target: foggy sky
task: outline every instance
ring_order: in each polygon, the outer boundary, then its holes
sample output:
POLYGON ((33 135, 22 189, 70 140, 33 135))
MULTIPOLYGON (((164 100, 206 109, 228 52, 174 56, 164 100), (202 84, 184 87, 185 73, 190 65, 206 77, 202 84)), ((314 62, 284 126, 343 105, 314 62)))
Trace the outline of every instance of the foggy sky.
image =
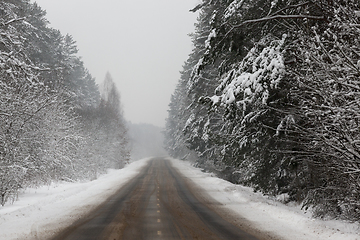
POLYGON ((68 34, 72 35, 79 49, 79 55, 83 59, 85 66, 96 79, 97 83, 102 83, 108 70, 111 74, 121 94, 121 99, 126 119, 134 123, 149 123, 163 128, 165 121, 170 97, 180 76, 179 72, 191 51, 192 47, 191 40, 188 34, 193 32, 197 15, 188 11, 198 4, 200 0, 96 0, 35 0, 47 13, 47 18, 50 22, 52 27, 60 30, 63 35, 68 34))

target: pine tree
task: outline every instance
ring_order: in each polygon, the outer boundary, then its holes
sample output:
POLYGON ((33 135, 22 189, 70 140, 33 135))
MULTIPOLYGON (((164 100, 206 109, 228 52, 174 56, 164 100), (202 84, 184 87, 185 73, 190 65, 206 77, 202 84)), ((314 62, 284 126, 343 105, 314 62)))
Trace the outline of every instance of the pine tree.
POLYGON ((224 167, 236 173, 235 181, 250 185, 267 194, 287 193, 290 200, 295 200, 315 209, 315 215, 339 217, 357 221, 359 217, 359 158, 358 100, 359 52, 358 48, 359 6, 358 1, 293 1, 250 0, 210 1, 205 0, 192 10, 201 12, 194 39, 194 49, 184 67, 183 73, 170 105, 167 132, 172 152, 184 146, 195 153, 199 163, 212 165, 212 170, 220 174, 224 167))
POLYGON ((275 194, 287 191, 292 198, 301 201, 305 199, 305 206, 315 206, 316 214, 358 219, 358 188, 356 182, 359 164, 358 149, 356 142, 358 129, 354 114, 357 110, 355 95, 358 90, 356 78, 358 70, 357 62, 359 58, 356 50, 358 18, 356 12, 359 7, 357 1, 250 1, 237 0, 233 1, 204 1, 203 7, 211 5, 217 5, 206 51, 196 67, 198 75, 207 66, 215 66, 216 61, 221 61, 220 83, 217 89, 216 95, 205 96, 203 100, 209 102, 213 109, 224 108, 224 135, 228 137, 224 142, 224 160, 238 167, 247 181, 266 193, 275 194), (347 186, 344 176, 352 180, 347 186))

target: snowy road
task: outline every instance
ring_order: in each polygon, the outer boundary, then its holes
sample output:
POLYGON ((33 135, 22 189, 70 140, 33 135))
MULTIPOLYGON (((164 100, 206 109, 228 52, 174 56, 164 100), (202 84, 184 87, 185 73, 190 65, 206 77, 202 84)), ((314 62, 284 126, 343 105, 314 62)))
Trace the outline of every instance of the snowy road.
MULTIPOLYGON (((217 234, 220 230, 215 226, 220 218, 212 216, 217 214, 222 216, 228 221, 260 239, 273 240, 360 240, 360 224, 346 222, 339 220, 322 220, 311 218, 311 212, 304 212, 299 205, 294 203, 284 204, 268 196, 257 193, 251 188, 233 184, 218 178, 211 173, 206 173, 194 167, 188 162, 169 158, 165 161, 152 161, 152 157, 133 162, 122 169, 110 170, 93 181, 72 183, 66 182, 54 183, 50 185, 37 188, 28 188, 19 195, 19 200, 0 208, 0 240, 48 240, 62 232, 64 237, 69 233, 76 234, 82 231, 73 226, 80 226, 91 213, 103 214, 107 212, 111 215, 110 219, 92 218, 87 218, 88 222, 104 224, 105 229, 93 224, 94 229, 89 231, 91 237, 85 239, 96 239, 95 234, 103 229, 106 234, 117 231, 126 234, 123 239, 130 239, 129 235, 133 234, 141 239, 137 233, 153 239, 172 239, 172 235, 192 238, 196 228, 204 229, 206 235, 209 228, 217 234), (131 199, 124 197, 123 201, 119 203, 112 199, 115 209, 110 205, 101 210, 97 207, 114 195, 120 196, 133 196, 131 199), (216 212, 205 216, 203 210, 209 208, 216 212), (127 225, 117 224, 115 220, 123 221, 127 225), (145 226, 144 222, 150 223, 145 226), (66 235, 64 229, 68 230, 66 235)), ((227 235, 226 239, 233 239, 227 235)), ((81 239, 79 236, 72 239, 81 239)), ((80 229, 86 227, 85 223, 80 229)))
POLYGON ((213 208, 216 204, 208 202, 206 204, 199 201, 194 194, 192 187, 189 188, 189 184, 172 166, 170 161, 162 159, 153 159, 141 170, 140 174, 130 181, 113 196, 107 201, 86 217, 80 220, 70 227, 54 239, 72 239, 76 240, 103 239, 125 239, 129 240, 134 239, 164 239, 168 240, 175 239, 235 239, 252 240, 259 239, 243 231, 226 221, 208 207, 213 208))

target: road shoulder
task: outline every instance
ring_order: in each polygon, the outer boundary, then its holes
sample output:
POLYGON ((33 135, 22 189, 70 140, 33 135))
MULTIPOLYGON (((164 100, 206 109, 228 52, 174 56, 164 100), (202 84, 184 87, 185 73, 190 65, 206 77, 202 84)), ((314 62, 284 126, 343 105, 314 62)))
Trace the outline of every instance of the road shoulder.
POLYGON ((38 240, 51 238, 54 234, 58 233, 92 211, 120 188, 137 175, 151 158, 137 161, 126 166, 125 168, 117 170, 109 170, 108 174, 103 175, 94 181, 77 183, 60 183, 42 187, 35 189, 28 189, 19 195, 19 200, 12 205, 8 204, 0 208, 0 240, 7 240, 16 239, 31 240, 35 239, 38 240))
POLYGON ((359 232, 360 228, 359 224, 346 223, 341 221, 325 221, 313 219, 310 213, 304 213, 299 206, 289 206, 264 196, 260 193, 255 193, 252 189, 231 183, 216 177, 210 173, 204 173, 200 169, 194 168, 189 162, 168 158, 173 166, 184 176, 195 195, 202 201, 207 203, 209 207, 213 209, 229 221, 259 238, 266 239, 279 239, 306 240, 310 239, 329 240, 349 240, 360 239, 359 232))

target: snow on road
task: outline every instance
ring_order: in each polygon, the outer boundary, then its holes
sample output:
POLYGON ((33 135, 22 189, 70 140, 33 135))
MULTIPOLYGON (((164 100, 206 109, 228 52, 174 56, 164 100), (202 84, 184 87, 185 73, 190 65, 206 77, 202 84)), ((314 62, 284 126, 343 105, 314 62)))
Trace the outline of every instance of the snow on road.
MULTIPOLYGON (((21 239, 48 239, 51 234, 73 223, 111 195, 121 186, 138 173, 141 168, 146 164, 149 159, 144 159, 130 164, 119 170, 111 170, 106 174, 93 181, 84 183, 64 183, 33 189, 28 189, 19 196, 19 201, 0 207, 0 240, 21 239)), ((304 213, 299 206, 289 206, 263 196, 259 193, 254 193, 252 189, 232 184, 193 167, 187 162, 171 159, 174 166, 189 179, 206 190, 212 197, 232 212, 238 214, 252 222, 261 230, 276 233, 282 239, 303 240, 314 239, 323 240, 360 240, 360 225, 336 221, 324 221, 312 219, 310 213, 304 213)))

